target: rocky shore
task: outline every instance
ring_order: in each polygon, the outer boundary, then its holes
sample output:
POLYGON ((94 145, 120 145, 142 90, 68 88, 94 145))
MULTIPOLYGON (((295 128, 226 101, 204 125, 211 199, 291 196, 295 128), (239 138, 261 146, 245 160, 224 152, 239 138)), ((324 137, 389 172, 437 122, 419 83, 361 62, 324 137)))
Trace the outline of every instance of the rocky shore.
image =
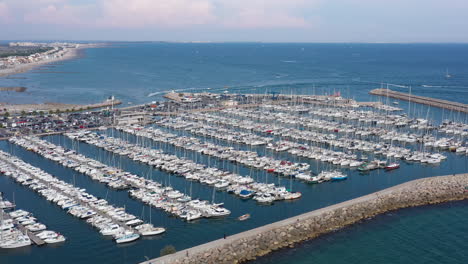
POLYGON ((403 208, 440 203, 468 198, 468 174, 461 174, 420 179, 401 184, 381 191, 310 212, 228 237, 214 241, 169 255, 144 262, 142 264, 171 263, 236 263, 245 262, 267 254, 275 250, 286 247, 291 247, 296 243, 307 240, 382 213, 403 208))

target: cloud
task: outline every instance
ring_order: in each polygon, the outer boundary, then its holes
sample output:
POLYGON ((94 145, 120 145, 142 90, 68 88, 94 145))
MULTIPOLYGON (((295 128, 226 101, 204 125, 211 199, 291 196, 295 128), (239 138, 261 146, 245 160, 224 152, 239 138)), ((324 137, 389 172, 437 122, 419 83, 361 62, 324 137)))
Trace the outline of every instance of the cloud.
POLYGON ((73 26, 82 25, 89 25, 88 15, 90 10, 91 6, 74 6, 66 4, 58 5, 54 3, 62 2, 59 0, 40 0, 45 2, 49 2, 49 4, 45 6, 40 8, 34 12, 29 12, 25 14, 23 18, 24 22, 33 24, 37 23, 46 24, 73 25, 73 26))
POLYGON ((0 2, 0 23, 7 23, 12 19, 10 18, 9 9, 5 2, 0 2))
POLYGON ((223 1, 222 5, 226 16, 225 18, 220 18, 221 24, 234 28, 300 28, 310 26, 309 22, 302 13, 304 9, 309 9, 314 6, 319 2, 316 0, 286 0, 239 0, 235 1, 223 1))
POLYGON ((98 19, 98 25, 116 27, 135 27, 156 26, 160 27, 171 26, 181 26, 207 24, 215 21, 214 7, 211 1, 207 0, 134 0, 130 1, 126 0, 104 0, 99 3, 102 11, 102 17, 98 19))
POLYGON ((0 8, 6 9, 10 7, 14 12, 16 21, 33 24, 51 24, 67 26, 88 26, 104 28, 165 28, 190 27, 203 25, 217 28, 221 27, 232 28, 296 28, 308 26, 308 22, 302 13, 303 9, 314 5, 319 0, 100 0, 88 1, 66 0, 0 0, 0 8))

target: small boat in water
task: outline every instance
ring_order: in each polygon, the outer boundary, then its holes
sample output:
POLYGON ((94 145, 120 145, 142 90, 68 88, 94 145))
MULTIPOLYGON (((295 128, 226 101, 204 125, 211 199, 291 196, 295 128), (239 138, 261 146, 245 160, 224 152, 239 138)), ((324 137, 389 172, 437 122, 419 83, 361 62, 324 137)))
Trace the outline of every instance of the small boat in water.
POLYGON ((140 236, 139 234, 133 233, 127 233, 127 232, 122 235, 119 235, 115 237, 116 243, 119 244, 124 243, 128 243, 137 240, 140 236))
POLYGON ((166 231, 165 228, 159 227, 155 227, 151 224, 143 224, 134 228, 143 236, 151 236, 161 234, 165 232, 166 231))
POLYGON ((250 218, 250 214, 245 214, 239 217, 238 218, 239 221, 243 221, 246 220, 250 218))
POLYGON ((348 176, 340 172, 336 172, 331 176, 331 180, 334 181, 339 181, 346 180, 348 176))
POLYGON ((392 170, 397 169, 401 166, 400 165, 399 163, 392 163, 386 166, 385 167, 386 170, 392 170))
POLYGON ((48 244, 52 244, 64 242, 67 239, 64 236, 58 233, 57 232, 56 236, 46 238, 45 240, 44 238, 44 242, 46 242, 48 244))

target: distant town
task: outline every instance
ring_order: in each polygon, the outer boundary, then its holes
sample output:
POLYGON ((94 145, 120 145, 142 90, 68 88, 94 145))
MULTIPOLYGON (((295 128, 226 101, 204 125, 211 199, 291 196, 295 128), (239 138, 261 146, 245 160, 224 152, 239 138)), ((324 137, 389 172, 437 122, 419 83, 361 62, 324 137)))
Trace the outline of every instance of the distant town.
POLYGON ((0 70, 2 69, 13 68, 19 65, 41 62, 42 61, 48 61, 62 58, 70 49, 74 49, 79 48, 80 44, 72 43, 63 43, 59 42, 53 43, 43 43, 21 42, 12 42, 7 46, 0 46, 0 70))

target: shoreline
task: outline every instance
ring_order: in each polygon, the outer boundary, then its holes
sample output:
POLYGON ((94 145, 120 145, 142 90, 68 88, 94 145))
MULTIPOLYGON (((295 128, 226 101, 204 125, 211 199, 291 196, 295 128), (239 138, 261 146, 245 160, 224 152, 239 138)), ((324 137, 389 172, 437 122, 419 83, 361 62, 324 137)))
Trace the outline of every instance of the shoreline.
POLYGON ((117 100, 109 101, 111 100, 107 100, 98 103, 82 104, 72 104, 49 102, 37 104, 12 104, 4 103, 0 102, 0 107, 8 110, 5 111, 13 115, 17 115, 24 111, 25 112, 42 111, 47 112, 52 111, 56 111, 58 110, 62 112, 69 110, 68 112, 72 112, 97 109, 105 107, 116 106, 122 104, 121 100, 117 100))
POLYGON ((294 244, 306 241, 356 223, 364 219, 388 212, 404 208, 421 206, 453 201, 468 199, 468 173, 454 175, 430 177, 411 181, 360 197, 283 220, 233 235, 187 249, 182 250, 175 253, 143 262, 140 264, 154 264, 159 263, 163 264, 176 263, 243 263, 265 255, 279 249, 295 246, 294 244))
POLYGON ((34 68, 52 63, 69 60, 75 59, 79 58, 83 50, 89 48, 98 47, 92 44, 85 45, 87 44, 83 44, 76 48, 70 48, 64 53, 62 57, 58 58, 54 58, 26 64, 16 65, 15 67, 11 68, 4 69, 0 69, 0 78, 7 77, 13 75, 24 73, 34 69, 34 68))

